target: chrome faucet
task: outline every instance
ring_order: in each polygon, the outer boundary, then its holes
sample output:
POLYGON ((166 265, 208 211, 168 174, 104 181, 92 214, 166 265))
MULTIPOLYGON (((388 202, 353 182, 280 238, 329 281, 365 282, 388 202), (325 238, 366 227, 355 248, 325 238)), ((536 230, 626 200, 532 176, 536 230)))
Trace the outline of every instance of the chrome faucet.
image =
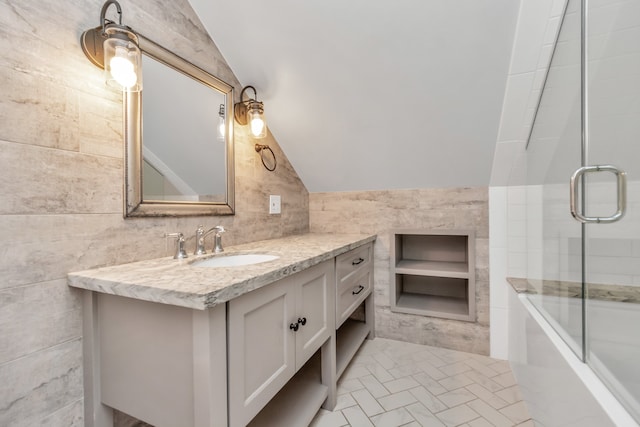
POLYGON ((183 259, 188 257, 188 256, 184 248, 184 244, 185 240, 183 233, 180 232, 176 233, 166 233, 165 236, 167 238, 171 237, 176 239, 176 252, 173 258, 176 259, 183 259))
POLYGON ((196 231, 196 235, 195 237, 196 241, 196 245, 194 253, 196 255, 201 255, 206 253, 204 242, 205 237, 216 229, 212 228, 205 233, 203 225, 199 225, 196 231))
POLYGON ((205 232, 203 226, 199 225, 196 231, 196 246, 194 254, 197 255, 202 255, 206 253, 204 242, 206 236, 215 231, 214 247, 213 252, 218 253, 224 251, 221 244, 221 238, 220 233, 222 233, 226 230, 221 226, 217 226, 212 228, 205 232))

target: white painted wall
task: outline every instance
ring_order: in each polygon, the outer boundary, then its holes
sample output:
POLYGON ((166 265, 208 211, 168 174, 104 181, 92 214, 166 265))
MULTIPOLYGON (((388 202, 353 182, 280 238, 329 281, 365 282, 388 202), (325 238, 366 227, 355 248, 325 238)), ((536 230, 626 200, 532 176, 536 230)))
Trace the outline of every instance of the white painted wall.
POLYGON ((437 1, 405 0, 394 2, 343 1, 339 0, 300 2, 289 0, 257 1, 189 0, 242 83, 256 85, 260 99, 264 101, 269 126, 310 192, 468 186, 487 186, 489 182, 519 2, 511 0, 487 0, 437 1))

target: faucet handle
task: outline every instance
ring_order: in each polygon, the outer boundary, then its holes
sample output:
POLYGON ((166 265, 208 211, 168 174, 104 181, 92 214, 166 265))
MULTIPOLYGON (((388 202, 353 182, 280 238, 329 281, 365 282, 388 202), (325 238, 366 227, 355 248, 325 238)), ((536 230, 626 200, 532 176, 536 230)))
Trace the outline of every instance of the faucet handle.
POLYGON ((176 238, 176 252, 173 258, 176 259, 183 259, 188 257, 188 256, 184 248, 184 244, 185 240, 183 233, 179 232, 175 233, 165 233, 165 238, 176 238))
POLYGON ((223 247, 222 246, 222 241, 221 234, 225 232, 225 230, 223 226, 219 225, 213 228, 214 231, 215 229, 214 243, 214 247, 213 252, 216 253, 220 253, 224 251, 223 247))

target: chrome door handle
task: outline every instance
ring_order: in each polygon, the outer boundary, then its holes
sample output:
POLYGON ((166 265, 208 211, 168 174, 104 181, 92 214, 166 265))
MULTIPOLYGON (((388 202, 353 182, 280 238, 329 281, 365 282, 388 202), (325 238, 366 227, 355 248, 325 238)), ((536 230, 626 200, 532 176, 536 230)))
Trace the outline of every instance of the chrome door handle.
POLYGON ((596 165, 592 166, 585 166, 576 170, 572 176, 570 182, 570 207, 572 216, 578 221, 582 223, 611 223, 620 220, 624 215, 626 211, 626 173, 620 169, 612 165, 596 165), (601 171, 611 172, 615 174, 617 178, 617 210, 612 216, 606 217, 588 217, 579 212, 577 207, 579 198, 577 189, 579 180, 585 173, 596 172, 603 172, 601 171))

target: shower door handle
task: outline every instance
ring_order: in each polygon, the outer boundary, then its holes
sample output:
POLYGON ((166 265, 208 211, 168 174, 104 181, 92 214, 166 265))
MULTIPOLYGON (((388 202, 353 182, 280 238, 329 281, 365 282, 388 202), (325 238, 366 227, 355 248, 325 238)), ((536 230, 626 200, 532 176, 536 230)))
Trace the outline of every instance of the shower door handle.
POLYGON ((570 207, 572 216, 578 221, 582 223, 610 223, 618 221, 624 216, 626 209, 626 173, 622 170, 612 165, 596 165, 592 166, 585 166, 576 170, 572 176, 570 182, 570 207), (617 178, 617 211, 612 215, 608 217, 587 217, 578 211, 578 183, 584 174, 594 172, 604 172, 611 172, 615 174, 617 178))

